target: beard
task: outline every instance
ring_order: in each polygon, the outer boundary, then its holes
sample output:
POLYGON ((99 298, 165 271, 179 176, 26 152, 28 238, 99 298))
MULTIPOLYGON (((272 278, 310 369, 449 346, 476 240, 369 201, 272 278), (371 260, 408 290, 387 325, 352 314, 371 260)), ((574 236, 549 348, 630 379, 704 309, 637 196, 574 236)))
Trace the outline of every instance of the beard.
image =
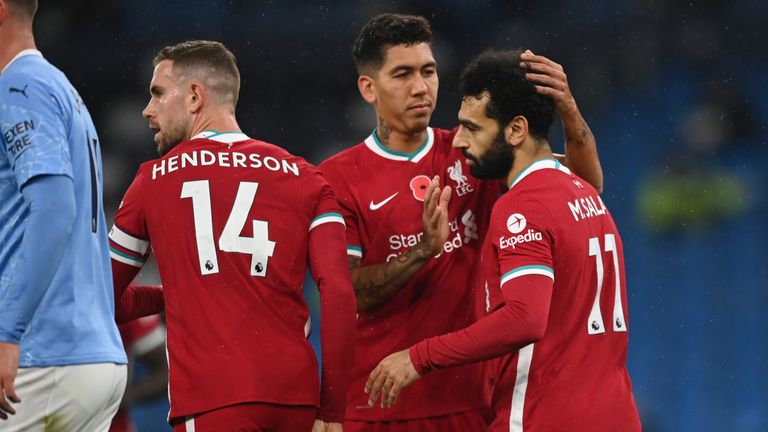
POLYGON ((183 121, 177 121, 176 123, 170 124, 163 129, 159 139, 156 143, 157 145, 157 150, 160 156, 164 156, 166 154, 178 144, 185 140, 189 130, 189 125, 183 121))
POLYGON ((502 129, 497 135, 490 147, 484 153, 478 157, 472 156, 464 149, 462 152, 466 158, 474 161, 470 168, 470 172, 472 176, 478 179, 499 179, 505 177, 511 169, 514 159, 513 151, 512 147, 505 142, 502 129))

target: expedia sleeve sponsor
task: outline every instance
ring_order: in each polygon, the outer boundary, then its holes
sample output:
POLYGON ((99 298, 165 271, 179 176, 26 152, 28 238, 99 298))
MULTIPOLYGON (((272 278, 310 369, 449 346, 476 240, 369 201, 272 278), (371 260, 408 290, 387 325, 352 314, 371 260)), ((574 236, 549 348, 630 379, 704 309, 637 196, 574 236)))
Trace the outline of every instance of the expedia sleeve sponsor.
POLYGON ((544 239, 541 232, 529 228, 524 234, 520 234, 516 236, 504 237, 500 237, 499 241, 501 249, 505 249, 511 247, 513 250, 517 244, 534 241, 540 241, 544 239))
POLYGON ((4 144, 7 152, 10 155, 16 160, 21 154, 21 153, 32 145, 32 141, 30 135, 35 129, 35 125, 32 119, 19 121, 8 129, 2 130, 4 144))

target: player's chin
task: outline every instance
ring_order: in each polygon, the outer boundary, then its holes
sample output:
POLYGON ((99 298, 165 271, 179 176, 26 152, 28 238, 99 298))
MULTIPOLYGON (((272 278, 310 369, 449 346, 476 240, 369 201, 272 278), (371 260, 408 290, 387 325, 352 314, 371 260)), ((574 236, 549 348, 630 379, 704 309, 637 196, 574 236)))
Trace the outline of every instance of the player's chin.
POLYGON ((429 115, 421 116, 417 116, 410 118, 407 124, 408 130, 413 133, 419 133, 425 130, 429 125, 430 118, 431 116, 431 112, 429 115))

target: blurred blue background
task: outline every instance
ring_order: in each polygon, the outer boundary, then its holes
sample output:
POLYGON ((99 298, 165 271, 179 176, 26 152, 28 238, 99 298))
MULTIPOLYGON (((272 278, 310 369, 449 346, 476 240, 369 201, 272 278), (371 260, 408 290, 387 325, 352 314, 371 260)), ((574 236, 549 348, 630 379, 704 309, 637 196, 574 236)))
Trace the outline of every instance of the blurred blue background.
MULTIPOLYGON (((189 39, 220 39, 238 56, 243 82, 238 117, 246 134, 281 145, 315 163, 367 137, 376 121, 358 94, 350 47, 360 27, 378 12, 420 13, 432 21, 441 84, 440 101, 432 122, 435 127, 453 128, 459 100, 454 88, 462 66, 485 48, 529 48, 563 65, 578 103, 597 138, 605 175, 604 199, 617 221, 625 244, 630 310, 630 372, 645 431, 768 431, 768 263, 767 194, 768 52, 768 3, 756 0, 698 1, 619 0, 590 2, 464 1, 224 1, 74 0, 66 2, 42 2, 35 29, 42 52, 69 75, 92 111, 103 145, 107 213, 113 213, 140 163, 155 156, 155 144, 140 113, 147 101, 152 57, 161 46, 189 39)), ((167 402, 161 401, 133 409, 139 431, 169 431, 164 422, 167 402)), ((562 151, 562 135, 556 130, 550 136, 554 149, 562 151)))

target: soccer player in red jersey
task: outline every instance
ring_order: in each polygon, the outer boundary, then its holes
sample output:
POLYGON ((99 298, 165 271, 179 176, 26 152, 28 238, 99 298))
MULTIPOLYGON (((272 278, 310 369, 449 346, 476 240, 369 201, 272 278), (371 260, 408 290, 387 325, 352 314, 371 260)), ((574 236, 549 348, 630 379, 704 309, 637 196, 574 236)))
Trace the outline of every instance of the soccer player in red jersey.
POLYGON ((276 146, 250 138, 241 132, 235 117, 240 79, 233 54, 218 42, 190 41, 162 49, 157 56, 150 90, 151 98, 143 113, 154 132, 161 158, 142 164, 118 211, 110 236, 115 284, 119 294, 139 270, 152 246, 163 284, 169 360, 170 419, 175 431, 259 430, 290 431, 337 429, 343 420, 348 376, 354 345, 354 300, 344 248, 344 224, 333 190, 316 167, 276 146), (323 365, 322 388, 318 379, 318 364, 307 337, 309 313, 301 292, 307 264, 317 282, 321 297, 323 365))
MULTIPOLYGON (((386 14, 373 18, 361 31, 353 47, 361 96, 377 110, 377 127, 365 141, 321 163, 320 167, 337 192, 347 227, 347 249, 358 306, 358 339, 349 390, 345 431, 473 431, 485 428, 486 387, 479 364, 431 373, 402 395, 401 403, 390 409, 372 405, 363 391, 368 375, 384 356, 406 348, 423 339, 463 328, 475 321, 473 285, 492 205, 503 190, 500 182, 472 179, 463 154, 450 146, 456 132, 428 127, 437 98, 438 84, 437 65, 431 50, 431 29, 423 17, 386 14), (449 228, 447 237, 422 220, 424 196, 434 175, 451 190, 447 216, 449 228)), ((524 58, 531 68, 541 68, 540 91, 552 93, 564 123, 569 153, 567 163, 599 186, 602 178, 594 140, 574 102, 562 70, 556 71, 541 57, 528 53, 524 58)))
POLYGON ((460 126, 452 145, 464 152, 473 177, 503 180, 510 188, 493 207, 489 231, 483 246, 482 265, 491 313, 468 328, 440 336, 429 338, 384 359, 371 374, 367 386, 374 401, 381 395, 384 406, 392 406, 402 388, 422 376, 429 377, 432 371, 498 357, 494 371, 499 380, 494 391, 492 431, 640 431, 640 424, 626 366, 628 335, 627 302, 622 244, 616 225, 597 191, 554 158, 546 138, 555 113, 552 98, 539 94, 519 63, 520 51, 485 52, 466 67, 461 84, 463 99, 458 117, 460 126))

